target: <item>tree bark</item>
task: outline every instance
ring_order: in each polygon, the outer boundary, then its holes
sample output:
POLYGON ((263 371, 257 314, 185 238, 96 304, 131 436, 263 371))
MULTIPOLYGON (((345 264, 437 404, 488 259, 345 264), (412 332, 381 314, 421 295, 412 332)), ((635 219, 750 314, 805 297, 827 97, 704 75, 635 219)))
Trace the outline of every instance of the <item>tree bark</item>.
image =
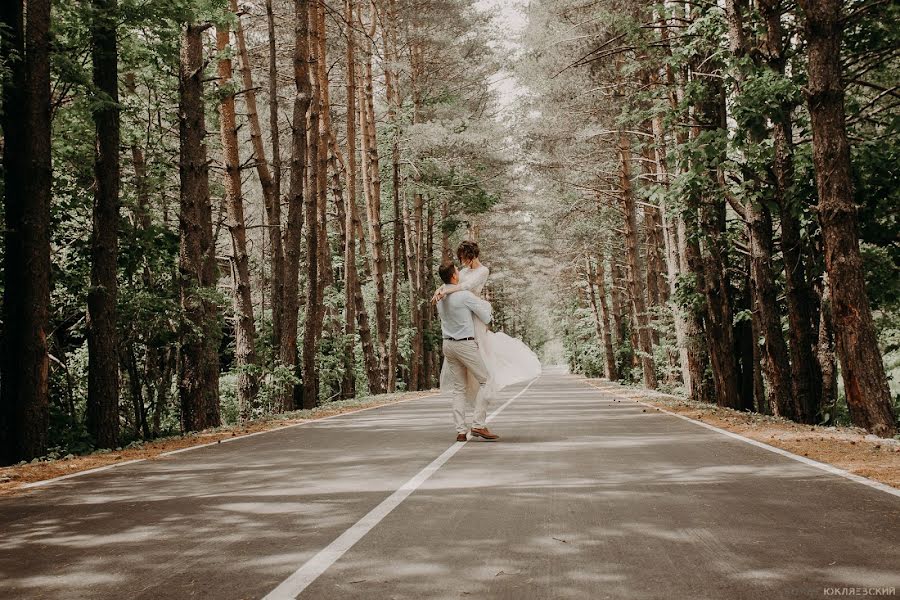
POLYGON ((624 215, 626 258, 629 266, 628 285, 634 306, 635 324, 639 346, 644 385, 651 389, 656 389, 657 383, 650 327, 645 296, 639 284, 643 271, 639 254, 636 209, 631 183, 631 146, 627 135, 623 131, 619 136, 619 151, 621 198, 624 215))
POLYGON ((319 271, 322 282, 317 291, 317 302, 318 310, 316 322, 316 330, 317 340, 322 337, 325 312, 324 292, 326 288, 334 285, 334 276, 330 243, 328 238, 327 181, 330 132, 331 128, 327 48, 325 14, 325 6, 323 2, 315 2, 317 24, 316 28, 317 54, 316 68, 313 74, 316 83, 320 126, 319 130, 318 175, 317 221, 319 240, 318 247, 319 271))
MULTIPOLYGON (((266 217, 266 233, 271 259, 269 289, 271 301, 273 337, 276 344, 280 343, 281 325, 280 311, 283 294, 284 256, 281 233, 280 180, 280 146, 278 138, 277 91, 277 74, 275 48, 274 16, 272 12, 271 0, 266 1, 269 31, 269 55, 270 65, 269 78, 270 123, 273 151, 273 161, 271 170, 266 154, 257 104, 256 89, 253 82, 252 70, 243 27, 239 16, 236 21, 235 35, 239 55, 243 89, 255 165, 262 192, 266 217)), ((231 9, 236 15, 239 11, 237 0, 231 0, 231 9)))
POLYGON ((428 202, 427 206, 426 233, 422 255, 420 279, 420 292, 421 320, 423 331, 423 349, 424 369, 420 389, 429 389, 433 386, 432 382, 438 379, 440 370, 437 366, 437 361, 432 358, 436 353, 436 344, 432 344, 432 339, 427 333, 434 318, 436 310, 430 303, 429 284, 433 282, 432 269, 434 250, 434 233, 435 217, 434 202, 428 202))
MULTIPOLYGON (((414 330, 411 342, 411 358, 408 370, 408 389, 417 389, 422 362, 415 357, 421 357, 421 320, 419 312, 420 305, 418 301, 419 294, 418 273, 419 259, 417 253, 416 233, 414 221, 408 203, 404 201, 402 205, 402 230, 404 234, 405 262, 408 285, 410 324, 414 330)), ((417 193, 416 198, 420 198, 417 193)))
POLYGON ((348 323, 345 331, 353 331, 351 313, 357 322, 366 370, 369 393, 374 394, 384 393, 383 380, 373 342, 368 314, 363 298, 359 271, 357 267, 356 240, 362 233, 361 221, 358 214, 357 193, 358 174, 357 157, 357 89, 356 60, 355 56, 356 46, 354 7, 356 0, 345 0, 345 17, 347 38, 346 65, 346 86, 347 108, 346 116, 347 138, 346 176, 348 195, 346 217, 347 243, 345 250, 345 258, 347 285, 345 303, 354 311, 347 314, 348 323))
POLYGON ((354 19, 353 9, 355 0, 345 0, 344 5, 345 34, 347 38, 345 59, 347 108, 346 115, 347 145, 346 176, 347 202, 344 212, 344 300, 345 370, 343 385, 345 397, 350 398, 356 396, 355 373, 355 359, 356 311, 354 290, 358 276, 356 266, 356 240, 354 224, 351 212, 356 203, 356 133, 355 122, 356 118, 355 95, 355 32, 353 27, 354 19))
MULTIPOLYGON (((217 49, 219 53, 218 68, 219 85, 222 89, 219 107, 221 139, 225 171, 224 176, 225 201, 228 220, 227 224, 232 242, 232 253, 231 262, 235 336, 235 356, 237 368, 237 391, 241 420, 249 420, 258 390, 256 348, 256 329, 254 317, 241 181, 241 174, 233 82, 233 71, 231 58, 227 53, 230 42, 230 33, 227 25, 217 26, 217 49)), ((261 136, 257 134, 257 139, 254 143, 254 151, 262 148, 261 136)), ((256 161, 264 165, 264 156, 256 161)), ((255 100, 252 111, 255 116, 255 100)))
MULTIPOLYGON (((675 304, 672 299, 676 292, 678 278, 681 272, 681 264, 679 258, 679 244, 676 226, 668 212, 666 204, 666 194, 661 194, 658 215, 659 237, 664 253, 664 262, 659 269, 662 280, 660 285, 661 297, 672 313, 680 378, 690 397, 694 396, 693 381, 690 365, 689 346, 686 336, 686 326, 683 308, 675 304)), ((666 157, 666 142, 662 116, 655 116, 651 121, 651 130, 654 137, 654 148, 653 159, 656 164, 656 183, 668 192, 669 189, 669 175, 666 157)), ((654 74, 650 80, 653 85, 657 84, 657 78, 654 74)))
MULTIPOLYGON (((772 118, 775 157, 773 168, 776 201, 779 207, 781 227, 781 247, 785 269, 786 304, 789 323, 789 344, 792 391, 798 410, 797 420, 808 423, 816 423, 819 410, 822 379, 813 351, 816 335, 814 320, 815 298, 808 281, 801 247, 800 224, 791 201, 794 175, 793 156, 793 136, 791 118, 792 105, 785 103, 772 118)), ((766 24, 766 35, 764 43, 764 54, 767 66, 781 76, 785 73, 784 33, 781 18, 783 8, 781 0, 760 0, 759 8, 766 24)))
POLYGON ((622 291, 620 286, 625 285, 625 277, 622 270, 621 256, 617 247, 613 247, 610 256, 611 282, 610 294, 612 306, 613 334, 614 332, 613 341, 615 345, 620 346, 624 344, 625 332, 625 316, 623 304, 622 291))
POLYGON ((850 164, 850 152, 846 129, 840 50, 843 28, 841 0, 798 0, 805 18, 805 30, 808 47, 808 76, 807 97, 813 140, 813 155, 819 200, 818 212, 825 249, 825 263, 831 285, 833 315, 837 337, 837 349, 850 415, 854 424, 882 437, 892 437, 896 432, 895 418, 885 371, 866 291, 858 238, 857 208, 853 198, 850 164))
POLYGON ((304 212, 307 225, 306 246, 306 298, 302 361, 303 409, 313 409, 318 404, 318 378, 316 370, 316 359, 318 339, 318 321, 320 301, 321 272, 319 212, 321 179, 319 175, 320 169, 320 90, 317 67, 319 61, 317 3, 307 1, 308 15, 308 52, 309 76, 312 83, 310 98, 307 138, 308 156, 307 194, 304 200, 304 212))
POLYGON ((3 63, 7 71, 3 78, 2 101, 4 200, 4 269, 2 358, 0 380, 0 464, 8 464, 41 456, 46 453, 49 421, 48 375, 49 363, 47 340, 50 294, 50 246, 49 231, 52 172, 51 166, 50 68, 49 55, 51 2, 47 0, 29 0, 27 28, 24 19, 24 1, 13 0, 1 3, 0 18, 5 29, 1 38, 3 63))
POLYGON ((401 258, 400 253, 402 226, 400 220, 400 140, 401 134, 398 113, 402 103, 399 92, 399 78, 394 66, 398 60, 397 39, 397 27, 396 4, 394 0, 390 0, 383 23, 383 33, 382 37, 385 57, 385 85, 388 107, 388 118, 393 128, 391 150, 392 184, 392 200, 394 212, 394 222, 392 242, 391 292, 390 309, 390 330, 386 379, 388 392, 393 392, 396 386, 397 372, 399 356, 398 351, 399 339, 399 287, 401 258))
POLYGON ((391 302, 390 311, 390 328, 387 379, 387 393, 395 392, 396 386, 399 357, 399 291, 401 256, 401 239, 404 229, 400 211, 400 199, 397 187, 399 183, 399 171, 394 171, 394 191, 393 195, 394 223, 392 245, 391 302))
MULTIPOLYGON (((705 347, 706 333, 702 315, 703 309, 695 306, 681 307, 685 314, 685 339, 687 347, 687 360, 690 382, 690 397, 696 401, 710 403, 715 402, 714 391, 706 374, 709 369, 709 354, 705 347)), ((704 288, 702 265, 699 246, 697 242, 697 225, 689 213, 678 217, 678 237, 680 258, 685 270, 692 278, 692 293, 702 297, 704 288)))
POLYGON ((790 419, 798 419, 800 413, 792 393, 790 368, 787 349, 781 327, 781 317, 777 300, 777 292, 772 271, 773 255, 772 220, 769 208, 760 202, 752 202, 747 208, 750 237, 751 255, 750 259, 754 301, 753 309, 758 319, 759 334, 763 337, 765 357, 762 363, 764 372, 769 385, 769 397, 774 414, 790 419))
POLYGON ((835 415, 838 397, 837 382, 837 364, 835 354, 835 341, 834 328, 831 306, 831 298, 830 285, 826 274, 822 283, 822 295, 817 344, 817 360, 821 374, 821 404, 823 411, 827 411, 829 416, 828 421, 833 423, 835 415))
MULTIPOLYGON (((284 267, 285 271, 281 316, 282 334, 279 352, 281 364, 295 373, 297 362, 297 346, 299 299, 299 272, 306 190, 305 192, 307 164, 307 115, 311 101, 311 84, 309 76, 309 0, 294 0, 294 48, 293 63, 295 90, 292 124, 292 148, 287 220, 283 244, 285 255, 284 267)), ((280 394, 282 410, 291 410, 294 405, 294 385, 285 385, 280 394)))
MULTIPOLYGON (((777 178, 764 188, 760 188, 767 174, 748 172, 746 176, 757 197, 751 200, 741 211, 746 219, 750 242, 750 274, 754 333, 762 337, 764 353, 761 360, 745 361, 743 371, 751 370, 755 372, 761 364, 769 385, 770 404, 776 415, 791 419, 800 419, 801 412, 792 393, 791 374, 787 348, 781 328, 781 317, 773 271, 773 227, 771 213, 767 203, 772 196, 780 196, 778 189, 784 183, 777 178)), ((732 53, 740 57, 751 55, 758 63, 758 54, 750 51, 743 23, 746 6, 742 0, 727 0, 726 9, 729 25, 729 45, 732 53)), ((751 144, 764 144, 766 135, 762 127, 750 127, 746 139, 751 144)), ((736 71, 737 88, 740 92, 745 80, 745 72, 739 67, 736 71)))
POLYGON ((93 80, 96 91, 93 114, 96 135, 94 172, 95 176, 91 252, 91 284, 87 297, 88 309, 86 319, 89 356, 86 419, 87 428, 98 448, 115 448, 119 442, 119 404, 117 310, 117 270, 120 172, 119 161, 120 128, 119 119, 117 27, 118 13, 116 0, 94 0, 91 25, 93 80))
MULTIPOLYGON (((375 283, 375 313, 379 356, 383 380, 386 375, 387 365, 387 341, 389 333, 386 306, 386 293, 384 279, 385 266, 382 235, 381 212, 381 182, 376 128, 375 124, 372 56, 373 52, 372 43, 366 42, 364 56, 363 85, 360 89, 360 126, 362 130, 363 150, 363 176, 365 180, 365 186, 368 224, 372 247, 372 273, 375 283)), ((374 39, 376 20, 375 10, 373 5, 370 9, 370 21, 369 38, 374 39)))
MULTIPOLYGON (((705 251, 702 256, 703 290, 706 301, 705 314, 705 329, 716 394, 716 402, 721 406, 740 409, 752 404, 752 396, 740 395, 740 373, 734 350, 733 317, 732 303, 726 274, 725 255, 725 205, 718 169, 724 161, 724 154, 719 159, 698 164, 693 167, 703 172, 702 188, 693 200, 693 208, 699 216, 705 251)), ((714 76, 695 74, 695 78, 705 86, 704 96, 696 103, 694 114, 697 122, 694 131, 695 140, 703 140, 707 145, 719 143, 718 137, 724 132, 723 91, 721 82, 714 76)), ((703 68, 717 70, 709 59, 703 68)))
POLYGON ((598 342, 602 344, 604 349, 604 376, 611 381, 615 381, 617 377, 614 352, 609 329, 609 319, 606 298, 606 291, 602 250, 600 250, 596 273, 589 257, 585 257, 587 281, 590 293, 589 297, 595 321, 595 326, 598 342), (595 291, 595 282, 599 290, 595 291))
POLYGON ((208 26, 188 23, 183 32, 179 79, 180 162, 179 166, 181 183, 179 224, 180 242, 179 270, 180 274, 180 303, 183 317, 178 381, 183 431, 195 431, 220 425, 218 349, 221 337, 217 307, 210 297, 217 280, 209 187, 207 155, 204 139, 206 134, 203 89, 204 70, 202 33, 208 26))

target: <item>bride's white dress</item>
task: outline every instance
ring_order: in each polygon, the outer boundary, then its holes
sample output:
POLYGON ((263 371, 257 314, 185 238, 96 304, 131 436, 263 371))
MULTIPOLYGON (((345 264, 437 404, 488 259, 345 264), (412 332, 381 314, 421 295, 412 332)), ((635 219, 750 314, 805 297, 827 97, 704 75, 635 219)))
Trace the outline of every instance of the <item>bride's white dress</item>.
MULTIPOLYGON (((474 318, 475 336, 480 353, 490 375, 486 391, 489 398, 507 386, 533 379, 541 374, 541 364, 535 353, 523 342, 504 333, 490 331, 487 325, 477 318, 474 318)), ((468 290, 478 296, 482 296, 482 290, 489 277, 489 269, 482 265, 476 269, 464 268, 459 273, 459 286, 463 289, 468 290)), ((448 393, 452 387, 445 369, 441 370, 440 389, 448 393)), ((477 381, 470 376, 467 385, 467 398, 474 397, 479 386, 477 381)))

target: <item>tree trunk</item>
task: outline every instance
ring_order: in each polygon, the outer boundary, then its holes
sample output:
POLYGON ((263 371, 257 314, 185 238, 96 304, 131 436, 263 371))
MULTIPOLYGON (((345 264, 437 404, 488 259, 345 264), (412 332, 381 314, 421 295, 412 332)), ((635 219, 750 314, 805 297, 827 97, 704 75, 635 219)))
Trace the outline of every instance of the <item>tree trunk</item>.
POLYGON ((621 286, 625 283, 625 279, 622 269, 621 259, 618 248, 614 247, 610 254, 611 282, 610 294, 612 306, 613 332, 613 341, 615 345, 620 346, 624 345, 625 329, 625 315, 624 311, 621 286))
MULTIPOLYGON (((806 270, 801 251, 800 223, 783 194, 779 193, 781 236, 781 247, 785 269, 786 304, 789 324, 789 345, 791 369, 792 392, 799 410, 798 419, 806 423, 813 423, 817 420, 822 392, 822 380, 814 353, 816 335, 813 327, 815 298, 807 279, 806 270)), ((784 134, 778 134, 781 128, 776 124, 776 178, 789 182, 792 176, 780 174, 789 171, 785 164, 790 162, 785 143, 779 141, 784 134)))
POLYGON ((216 286, 216 267, 209 188, 207 154, 204 139, 206 134, 203 89, 204 70, 202 32, 208 27, 189 23, 183 33, 179 78, 180 152, 180 179, 181 183, 179 225, 180 239, 180 301, 183 319, 178 381, 183 431, 195 431, 220 425, 218 351, 221 337, 217 308, 208 293, 216 286))
POLYGON ((831 306, 831 298, 830 285, 826 275, 822 284, 822 294, 817 346, 817 361, 822 378, 821 383, 822 394, 821 401, 823 412, 827 412, 829 422, 834 422, 838 397, 837 382, 837 367, 835 353, 835 339, 831 306))
POLYGON ((800 414, 791 390, 790 371, 787 349, 781 327, 781 317, 777 300, 777 291, 772 272, 773 255, 772 220, 768 207, 759 202, 751 202, 747 209, 751 251, 750 268, 754 294, 754 303, 753 310, 758 318, 759 334, 763 337, 765 357, 762 363, 766 379, 769 385, 769 397, 774 414, 790 419, 796 419, 800 414))
POLYGON ((435 362, 429 358, 433 353, 433 346, 427 334, 437 309, 430 304, 429 283, 433 281, 431 274, 434 270, 431 268, 434 249, 434 229, 435 219, 434 202, 429 202, 427 206, 427 214, 426 237, 422 254, 420 278, 420 294, 421 320, 423 331, 423 357, 425 366, 420 384, 420 389, 431 389, 433 380, 439 378, 439 369, 434 368, 435 362))
MULTIPOLYGON (((294 48, 293 63, 295 90, 292 124, 292 148, 287 220, 283 244, 285 254, 284 267, 284 282, 281 319, 282 335, 279 351, 281 364, 296 374, 299 298, 299 269, 304 219, 306 173, 307 169, 307 114, 311 101, 311 85, 309 77, 309 0, 294 0, 294 48)), ((294 406, 294 385, 285 385, 280 394, 282 410, 291 410, 294 406)), ((314 220, 310 227, 315 227, 314 220)))
MULTIPOLYGON (((270 122, 273 150, 273 155, 279 155, 277 159, 273 158, 274 177, 266 156, 257 104, 256 89, 253 82, 252 69, 241 19, 237 17, 235 33, 240 61, 243 91, 257 175, 259 179, 263 197, 266 219, 266 236, 271 256, 271 270, 269 288, 272 305, 272 318, 273 338, 278 345, 280 339, 281 327, 280 310, 283 293, 284 257, 281 235, 280 185, 280 146, 278 138, 277 93, 277 73, 274 49, 274 16, 271 12, 271 0, 267 0, 266 6, 269 17, 270 55, 270 122)), ((239 11, 237 0, 231 0, 231 9, 236 15, 239 11)))
POLYGON ((599 256, 596 274, 588 256, 585 258, 587 270, 587 281, 590 293, 590 300, 595 322, 595 327, 598 340, 604 347, 604 376, 611 381, 617 380, 616 372, 615 357, 609 329, 608 309, 606 305, 606 292, 602 249, 599 256), (599 289, 599 295, 594 286, 595 282, 599 289))
MULTIPOLYGON (((792 104, 784 104, 772 118, 775 158, 773 166, 776 201, 779 207, 781 226, 781 247, 785 269, 786 304, 789 323, 789 344, 792 391, 798 410, 797 420, 808 423, 816 423, 821 395, 821 377, 813 351, 816 336, 813 317, 815 299, 807 279, 806 270, 801 250, 800 224, 791 201, 794 174, 793 159, 793 136, 791 118, 792 104)), ((781 20, 783 7, 781 0, 761 0, 759 7, 766 24, 765 51, 767 66, 779 75, 784 75, 786 61, 781 20)))
POLYGON ((316 68, 313 74, 317 91, 316 96, 319 106, 319 121, 318 172, 318 197, 317 201, 318 217, 317 221, 319 241, 318 246, 319 272, 322 282, 317 289, 317 307, 316 330, 317 340, 321 338, 326 309, 324 294, 326 288, 334 285, 334 276, 331 251, 328 235, 328 221, 327 198, 328 187, 327 178, 330 132, 331 126, 329 84, 327 64, 325 10, 324 2, 316 2, 315 6, 317 54, 316 68))
MULTIPOLYGON (((375 312, 378 342, 378 351, 383 378, 386 374, 387 366, 387 341, 389 333, 386 306, 386 293, 384 279, 385 266, 384 262, 381 217, 381 182, 373 97, 372 44, 367 41, 364 54, 365 60, 363 76, 363 85, 360 90, 360 125, 362 132, 364 163, 363 176, 366 181, 365 185, 368 223, 372 246, 372 274, 375 281, 375 312)), ((368 38, 374 39, 376 14, 373 6, 370 10, 371 25, 368 38)))
POLYGON ((43 455, 46 451, 49 421, 48 377, 49 361, 46 336, 48 327, 50 292, 50 246, 49 233, 52 172, 51 165, 50 71, 49 55, 50 0, 29 0, 27 29, 24 20, 24 3, 20 0, 7 0, 0 8, 0 18, 5 29, 0 39, 6 72, 3 77, 2 100, 4 199, 4 253, 2 363, 0 380, 0 464, 9 464, 43 455))
POLYGON ((392 184, 392 200, 394 211, 394 222, 392 242, 391 296, 390 307, 390 330, 386 379, 388 392, 393 392, 396 388, 399 336, 399 310, 400 246, 402 227, 400 221, 400 139, 401 135, 398 112, 402 104, 399 93, 398 73, 391 66, 396 64, 398 58, 397 43, 397 27, 396 4, 394 0, 389 0, 382 37, 386 62, 384 70, 386 94, 388 103, 388 118, 393 128, 391 150, 392 184))
MULTIPOLYGON (((687 361, 690 383, 690 396, 694 401, 711 403, 715 400, 711 383, 706 375, 710 363, 705 344, 706 334, 702 315, 703 309, 695 306, 681 307, 685 314, 685 339, 687 350, 687 361)), ((697 241, 697 224, 688 214, 678 217, 678 236, 680 260, 685 270, 693 279, 693 293, 699 296, 703 294, 703 276, 699 245, 697 241)))
POLYGON ((857 229, 857 208, 853 198, 850 164, 850 152, 846 129, 840 50, 843 24, 840 0, 799 0, 805 19, 808 48, 808 78, 807 95, 813 141, 813 155, 819 200, 818 211, 825 251, 825 263, 831 285, 833 315, 837 337, 837 349, 850 415, 854 424, 882 437, 892 437, 896 431, 895 418, 883 362, 866 292, 857 229))
MULTIPOLYGON (((769 404, 767 400, 762 375, 763 370, 768 368, 769 360, 764 348, 757 342, 764 337, 761 315, 762 311, 755 308, 760 303, 757 290, 752 276, 752 268, 748 263, 742 271, 751 273, 751 275, 743 278, 744 286, 743 292, 739 300, 738 310, 750 311, 751 318, 742 320, 735 324, 736 353, 740 362, 740 385, 742 398, 751 398, 751 402, 747 409, 771 415, 768 409, 769 404)), ((753 261, 749 257, 747 262, 753 261)))
MULTIPOLYGON (((411 357, 408 373, 408 389, 417 389, 422 362, 416 358, 421 356, 421 320, 419 311, 420 305, 418 301, 419 294, 418 273, 419 259, 417 255, 416 231, 413 217, 407 202, 402 203, 402 217, 403 225, 407 280, 408 280, 409 308, 410 313, 409 322, 414 331, 411 343, 411 357)), ((421 198, 417 193, 416 198, 421 198)))
MULTIPOLYGON (((348 217, 341 178, 343 174, 336 153, 331 151, 328 164, 331 174, 331 189, 335 207, 343 259, 343 285, 344 299, 343 332, 335 319, 335 335, 344 335, 343 368, 343 376, 341 382, 341 399, 349 399, 356 396, 355 366, 355 316, 353 291, 355 268, 355 248, 348 248, 348 232, 352 232, 352 220, 348 217)), ((336 149, 333 132, 330 127, 326 132, 329 142, 336 149)))
POLYGON ((320 288, 323 284, 320 271, 321 258, 319 249, 321 240, 319 221, 319 211, 321 178, 319 177, 320 121, 320 90, 317 66, 319 60, 317 2, 308 3, 309 39, 309 50, 308 59, 312 84, 310 100, 307 137, 308 151, 308 176, 307 193, 304 203, 305 218, 307 225, 306 248, 306 301, 302 359, 303 409, 313 409, 318 403, 318 378, 316 370, 316 359, 318 339, 318 320, 320 301, 320 288))
MULTIPOLYGON (((703 335, 702 320, 695 310, 680 306, 673 306, 676 336, 684 384, 691 399, 708 402, 705 372, 709 360, 701 347, 703 335)), ((675 295, 679 276, 683 274, 696 276, 696 272, 691 272, 686 258, 697 245, 685 239, 685 225, 684 216, 674 212, 668 220, 666 207, 663 199, 661 206, 664 240, 668 243, 666 259, 670 297, 675 295)), ((667 188, 669 184, 666 157, 666 135, 662 115, 657 114, 651 121, 655 141, 658 181, 667 188)), ((669 107, 677 115, 680 111, 678 99, 683 82, 676 81, 676 74, 669 60, 663 70, 669 107)), ((668 21, 663 10, 658 10, 658 25, 662 47, 667 58, 672 56, 669 40, 668 21)), ((674 137, 676 148, 688 141, 684 128, 674 128, 674 137)), ((651 83, 655 82, 657 75, 651 71, 651 83)))
POLYGON ((628 284, 634 307, 636 332, 638 338, 644 385, 651 389, 656 389, 657 383, 650 327, 645 296, 639 284, 643 271, 639 253, 636 208, 631 185, 631 148, 627 134, 621 132, 619 138, 621 200, 624 213, 626 256, 629 268, 628 284))
MULTIPOLYGON (((764 354, 761 361, 745 362, 743 371, 756 370, 761 363, 769 387, 771 406, 776 415, 791 419, 799 419, 802 413, 792 393, 790 368, 787 349, 781 329, 781 317, 773 271, 773 228, 771 215, 767 201, 773 196, 780 197, 779 188, 783 189, 784 181, 777 178, 760 190, 761 182, 768 178, 766 174, 750 172, 746 176, 757 198, 752 198, 745 207, 735 206, 746 220, 750 242, 750 269, 752 297, 753 323, 756 334, 762 337, 764 354)), ((751 54, 743 24, 746 8, 744 0, 727 0, 726 7, 729 25, 729 44, 731 52, 739 58, 751 54)), ((747 136, 749 144, 762 144, 767 140, 762 127, 750 127, 747 136)), ((739 67, 736 71, 737 86, 740 91, 745 79, 745 72, 739 67)), ((754 61, 758 62, 757 55, 753 54, 754 61)), ((774 35, 770 30, 766 36, 774 35)))
POLYGON ((346 52, 345 56, 347 109, 346 114, 347 144, 346 177, 347 201, 344 211, 344 222, 343 226, 344 236, 344 299, 345 371, 343 382, 344 398, 351 398, 356 395, 355 372, 355 339, 356 329, 355 324, 356 312, 354 290, 358 276, 356 266, 356 238, 352 214, 352 209, 356 202, 356 133, 355 122, 356 118, 355 95, 355 40, 353 8, 355 0, 345 0, 344 5, 345 34, 347 38, 346 52))
MULTIPOLYGON (((235 339, 235 356, 237 367, 237 391, 241 420, 249 420, 258 390, 258 378, 256 372, 256 330, 254 318, 241 182, 241 174, 233 82, 233 72, 231 59, 227 52, 230 42, 230 35, 227 25, 217 26, 217 49, 219 53, 218 69, 219 85, 224 91, 220 96, 219 114, 221 139, 225 171, 224 177, 225 201, 228 219, 227 224, 232 242, 232 255, 231 260, 235 339)), ((254 151, 262 148, 261 136, 257 135, 257 139, 254 143, 254 151)), ((257 162, 264 165, 266 160, 262 156, 257 162)), ((255 116, 255 100, 253 112, 255 116)))
POLYGON ((400 212, 400 199, 398 191, 399 179, 399 170, 395 170, 393 175, 394 183, 393 203, 394 211, 394 222, 392 246, 392 260, 393 264, 391 278, 390 330, 387 377, 387 392, 391 393, 395 391, 399 358, 399 289, 401 257, 401 237, 405 234, 400 212))
POLYGON ((357 134, 356 130, 357 116, 356 62, 355 55, 356 45, 353 10, 356 0, 345 0, 345 11, 346 31, 348 39, 346 57, 346 86, 347 108, 346 116, 347 138, 347 185, 348 195, 346 216, 347 242, 345 249, 345 264, 347 268, 347 276, 346 304, 354 311, 347 315, 348 323, 345 331, 352 331, 351 313, 356 319, 362 347, 369 392, 375 394, 382 393, 384 389, 381 376, 380 368, 373 344, 368 314, 364 302, 356 257, 356 239, 362 232, 357 205, 357 134))
MULTIPOLYGON (((705 329, 716 394, 716 403, 723 407, 742 408, 749 402, 752 406, 752 397, 740 396, 740 373, 734 351, 733 312, 726 273, 725 210, 725 205, 718 169, 725 160, 722 156, 714 161, 707 161, 693 167, 703 172, 703 185, 694 201, 703 235, 704 251, 702 256, 703 290, 706 301, 705 318, 705 329)), ((705 135, 710 143, 716 143, 715 138, 724 132, 723 93, 722 83, 713 76, 694 75, 698 81, 702 81, 705 88, 703 97, 696 104, 694 113, 697 123, 693 133, 696 141, 705 135)), ((718 69, 708 60, 702 70, 718 69)))
POLYGON ((91 253, 91 284, 87 297, 88 308, 86 319, 89 357, 86 427, 99 448, 115 448, 119 442, 119 404, 117 312, 117 256, 119 209, 119 152, 120 134, 118 101, 117 0, 94 0, 91 26, 93 77, 96 94, 92 113, 96 134, 94 171, 95 175, 91 253))

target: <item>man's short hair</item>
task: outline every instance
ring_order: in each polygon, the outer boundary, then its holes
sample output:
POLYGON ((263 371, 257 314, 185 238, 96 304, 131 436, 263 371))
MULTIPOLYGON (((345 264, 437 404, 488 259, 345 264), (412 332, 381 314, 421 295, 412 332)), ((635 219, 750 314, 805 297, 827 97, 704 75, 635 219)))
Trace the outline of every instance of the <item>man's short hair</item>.
POLYGON ((447 261, 442 263, 438 270, 439 278, 446 284, 450 284, 454 273, 456 270, 456 265, 451 261, 447 261))

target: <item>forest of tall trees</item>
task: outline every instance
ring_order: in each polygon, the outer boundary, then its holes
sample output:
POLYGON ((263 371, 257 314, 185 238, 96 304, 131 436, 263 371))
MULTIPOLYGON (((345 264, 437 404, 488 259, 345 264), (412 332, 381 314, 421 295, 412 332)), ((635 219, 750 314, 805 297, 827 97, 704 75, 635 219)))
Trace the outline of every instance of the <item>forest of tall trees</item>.
POLYGON ((440 361, 431 297, 436 263, 471 229, 466 219, 489 209, 499 195, 496 123, 487 111, 495 57, 488 46, 490 17, 467 1, 273 0, 91 0, 87 2, 19 0, 3 3, 3 287, 0 443, 3 464, 61 452, 108 448, 161 435, 194 431, 366 394, 433 388, 440 361))
POLYGON ((440 337, 431 300, 437 264, 464 238, 477 238, 487 250, 495 324, 553 358, 555 344, 575 372, 684 393, 695 400, 812 423, 851 423, 883 437, 896 435, 900 360, 900 170, 898 60, 900 52, 900 7, 878 0, 575 1, 405 0, 7 0, 0 9, 0 75, 2 79, 2 339, 0 343, 0 464, 100 449, 315 407, 340 398, 435 387, 440 369, 440 337), (520 31, 504 30, 506 3, 523 18, 520 31))
POLYGON ((900 387, 889 388, 888 370, 900 375, 900 284, 898 130, 900 12, 896 4, 865 0, 726 0, 719 2, 577 2, 566 0, 536 0, 530 3, 524 57, 517 71, 532 93, 522 127, 541 190, 561 200, 543 207, 561 263, 559 287, 577 292, 560 294, 567 360, 575 371, 684 392, 693 399, 732 408, 772 414, 805 423, 851 423, 881 436, 895 436, 900 387))

